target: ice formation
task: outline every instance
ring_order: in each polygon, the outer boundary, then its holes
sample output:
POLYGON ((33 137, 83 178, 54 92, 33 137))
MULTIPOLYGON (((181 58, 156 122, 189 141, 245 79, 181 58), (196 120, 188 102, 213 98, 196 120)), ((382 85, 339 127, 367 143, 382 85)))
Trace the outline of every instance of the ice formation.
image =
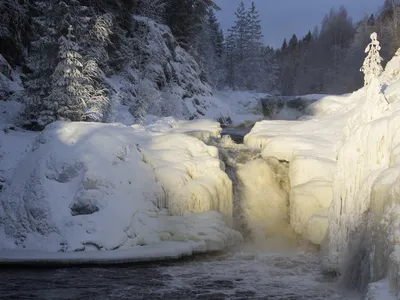
MULTIPOLYGON (((186 122, 170 120, 147 127, 133 128, 119 124, 71 123, 55 122, 34 138, 32 149, 27 146, 26 153, 1 152, 5 159, 14 160, 12 179, 0 195, 0 249, 21 249, 51 252, 97 251, 110 250, 131 250, 128 260, 143 259, 143 251, 155 254, 162 243, 170 241, 187 244, 183 246, 165 243, 166 251, 177 255, 188 253, 217 250, 240 241, 241 235, 228 227, 232 217, 232 183, 224 172, 215 147, 208 146, 194 136, 206 138, 219 135, 219 126, 214 122, 198 121, 185 128, 186 122), (153 253, 150 246, 155 246, 153 253)), ((19 139, 15 134, 1 133, 2 142, 13 144, 19 139)), ((0 251, 0 259, 10 259, 10 255, 0 251)), ((99 260, 106 259, 108 255, 96 254, 99 260)))
MULTIPOLYGON (((290 182, 289 201, 290 223, 294 230, 316 244, 321 244, 325 236, 328 224, 328 211, 332 198, 332 181, 336 166, 336 148, 341 137, 346 118, 346 111, 338 117, 332 113, 339 110, 339 102, 336 98, 333 102, 331 97, 324 97, 318 102, 311 105, 312 109, 317 116, 308 120, 298 121, 264 121, 257 123, 245 138, 245 144, 249 147, 255 149, 261 149, 261 154, 264 159, 275 157, 280 160, 289 162, 289 176, 290 182)), ((346 95, 341 97, 346 99, 343 103, 350 102, 346 95)))
POLYGON ((341 274, 344 282, 362 289, 367 289, 367 299, 374 299, 377 290, 394 290, 400 293, 400 231, 399 180, 400 137, 399 133, 400 115, 399 95, 400 79, 399 75, 400 57, 399 53, 388 63, 385 70, 379 78, 372 78, 367 87, 349 95, 326 97, 308 107, 307 112, 312 115, 301 122, 269 121, 259 122, 245 138, 245 144, 252 148, 260 149, 264 158, 272 156, 289 162, 290 194, 290 222, 295 231, 317 244, 322 244, 323 267, 328 271, 335 271, 341 274), (387 283, 381 280, 387 278, 387 283))

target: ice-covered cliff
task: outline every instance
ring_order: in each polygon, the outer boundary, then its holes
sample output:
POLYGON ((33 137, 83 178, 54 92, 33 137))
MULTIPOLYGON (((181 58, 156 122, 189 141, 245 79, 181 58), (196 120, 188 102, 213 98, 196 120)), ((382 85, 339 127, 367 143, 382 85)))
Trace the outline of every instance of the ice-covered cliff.
MULTIPOLYGON (((291 182, 290 201, 290 222, 295 231, 317 244, 322 244, 323 267, 328 271, 335 271, 341 274, 344 282, 361 289, 365 289, 369 283, 387 279, 389 284, 381 284, 400 292, 400 188, 400 149, 400 51, 388 64, 384 72, 379 78, 375 78, 368 86, 349 95, 325 97, 308 107, 307 111, 313 116, 301 122, 265 121, 256 124, 250 134, 245 137, 245 144, 252 148, 261 148, 263 157, 273 156, 290 162, 289 177, 291 182)), ((374 287, 369 286, 370 296, 374 287)))

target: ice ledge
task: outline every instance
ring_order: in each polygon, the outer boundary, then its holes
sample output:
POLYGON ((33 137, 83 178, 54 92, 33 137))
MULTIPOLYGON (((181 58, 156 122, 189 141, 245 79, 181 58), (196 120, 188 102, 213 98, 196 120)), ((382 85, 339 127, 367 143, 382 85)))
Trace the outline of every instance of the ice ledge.
POLYGON ((154 245, 137 246, 124 250, 105 251, 59 252, 50 252, 26 250, 0 250, 0 265, 67 265, 71 266, 76 265, 94 265, 117 264, 157 261, 176 259, 197 254, 217 251, 217 249, 208 252, 204 241, 198 242, 177 242, 167 241, 154 245))

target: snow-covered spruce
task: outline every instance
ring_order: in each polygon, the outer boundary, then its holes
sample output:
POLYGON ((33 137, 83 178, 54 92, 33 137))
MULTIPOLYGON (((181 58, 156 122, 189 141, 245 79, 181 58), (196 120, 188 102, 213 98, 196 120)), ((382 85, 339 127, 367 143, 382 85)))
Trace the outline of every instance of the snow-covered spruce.
POLYGON ((364 86, 369 85, 373 78, 377 78, 382 73, 383 69, 381 64, 383 60, 379 52, 381 49, 379 41, 377 39, 377 34, 373 32, 370 36, 372 42, 366 47, 365 52, 367 56, 364 61, 363 65, 360 71, 364 73, 364 86))

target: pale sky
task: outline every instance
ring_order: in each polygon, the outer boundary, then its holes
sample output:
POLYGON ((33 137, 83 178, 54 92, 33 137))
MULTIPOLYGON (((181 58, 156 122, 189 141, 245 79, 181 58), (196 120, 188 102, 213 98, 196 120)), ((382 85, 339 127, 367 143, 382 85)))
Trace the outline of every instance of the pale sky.
MULTIPOLYGON (((259 10, 263 25, 263 31, 265 43, 275 47, 280 47, 284 38, 290 38, 294 32, 298 37, 302 37, 310 30, 312 31, 315 26, 320 24, 323 18, 329 11, 333 7, 339 7, 342 5, 346 7, 354 21, 360 20, 364 15, 374 13, 383 5, 384 0, 254 0, 257 8, 259 10)), ((234 14, 241 0, 214 0, 215 3, 223 10, 216 13, 224 31, 233 25, 235 18, 234 14)), ((244 3, 248 8, 252 0, 243 0, 244 3)))

